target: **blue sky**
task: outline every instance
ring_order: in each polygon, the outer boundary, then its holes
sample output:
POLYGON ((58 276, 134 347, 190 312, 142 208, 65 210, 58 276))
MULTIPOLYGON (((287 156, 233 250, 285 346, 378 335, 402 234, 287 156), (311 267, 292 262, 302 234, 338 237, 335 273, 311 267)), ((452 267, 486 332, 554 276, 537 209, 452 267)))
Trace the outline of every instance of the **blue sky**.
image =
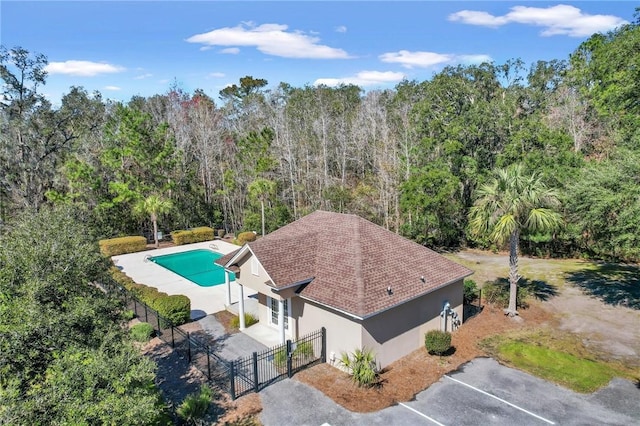
POLYGON ((1 0, 0 5, 0 41, 6 47, 20 46, 30 51, 45 54, 49 59, 47 84, 42 91, 55 103, 74 85, 101 92, 106 99, 127 100, 134 95, 148 96, 167 92, 174 81, 187 92, 199 88, 215 98, 221 89, 247 75, 267 79, 271 88, 284 81, 294 86, 324 84, 355 83, 366 89, 393 87, 404 78, 422 82, 447 65, 475 63, 488 60, 501 64, 510 59, 521 58, 527 66, 537 60, 564 59, 594 32, 605 32, 632 20, 636 3, 631 1, 555 2, 468 1, 342 2, 152 1, 117 2, 113 1, 21 1, 1 0))

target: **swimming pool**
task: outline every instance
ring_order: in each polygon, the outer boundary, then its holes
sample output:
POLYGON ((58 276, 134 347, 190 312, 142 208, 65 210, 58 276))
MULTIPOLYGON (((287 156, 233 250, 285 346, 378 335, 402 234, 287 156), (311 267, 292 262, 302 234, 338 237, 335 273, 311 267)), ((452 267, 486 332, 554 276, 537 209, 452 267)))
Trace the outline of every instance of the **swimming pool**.
MULTIPOLYGON (((213 262, 224 255, 205 249, 197 249, 189 251, 165 255, 154 256, 149 259, 155 263, 189 280, 202 287, 209 287, 219 285, 225 283, 225 273, 224 268, 213 262)), ((235 274, 230 273, 230 281, 235 280, 235 274)))

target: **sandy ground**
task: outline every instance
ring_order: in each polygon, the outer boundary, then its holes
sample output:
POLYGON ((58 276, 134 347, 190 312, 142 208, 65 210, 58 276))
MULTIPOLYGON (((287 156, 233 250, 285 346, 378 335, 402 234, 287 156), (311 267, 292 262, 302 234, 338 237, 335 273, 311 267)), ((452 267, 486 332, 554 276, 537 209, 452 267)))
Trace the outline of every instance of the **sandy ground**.
MULTIPOLYGON (((640 311, 623 306, 605 303, 598 298, 588 295, 580 288, 564 279, 560 270, 563 260, 554 260, 520 257, 519 264, 524 276, 539 274, 555 276, 559 283, 555 287, 558 293, 541 304, 544 308, 555 315, 560 329, 581 335, 586 346, 611 357, 640 367, 640 311)), ((479 283, 501 276, 506 276, 508 264, 508 255, 469 250, 454 254, 451 258, 457 257, 477 264, 480 272, 471 277, 479 283), (486 271, 494 271, 492 276, 486 271)))

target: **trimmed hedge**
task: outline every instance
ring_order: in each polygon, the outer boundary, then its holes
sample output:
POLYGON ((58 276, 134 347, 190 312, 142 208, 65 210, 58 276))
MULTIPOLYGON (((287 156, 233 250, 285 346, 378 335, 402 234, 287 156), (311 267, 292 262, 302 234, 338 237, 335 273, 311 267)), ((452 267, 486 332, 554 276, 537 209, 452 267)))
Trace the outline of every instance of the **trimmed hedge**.
POLYGON ((181 295, 169 295, 160 291, 156 288, 137 283, 121 271, 116 266, 109 269, 113 279, 150 307, 158 312, 161 316, 170 321, 175 326, 181 325, 189 321, 191 311, 190 300, 187 296, 181 295))
POLYGON ((104 239, 99 241, 100 250, 102 254, 109 257, 111 256, 137 252, 146 250, 147 241, 145 237, 139 236, 128 236, 124 237, 121 237, 109 239, 104 239))
POLYGON ((160 315, 169 320, 172 324, 177 325, 184 324, 190 320, 190 310, 191 312, 190 299, 184 295, 170 295, 170 296, 155 298, 153 308, 157 310, 160 315))
POLYGON ((207 227, 198 227, 188 230, 178 230, 170 232, 174 245, 180 245, 194 243, 198 242, 209 241, 214 239, 215 233, 214 229, 207 227))
POLYGON ((243 245, 248 242, 252 242, 256 240, 257 238, 257 234, 253 232, 249 231, 245 232, 243 232, 239 233, 236 239, 236 240, 239 245, 243 245))

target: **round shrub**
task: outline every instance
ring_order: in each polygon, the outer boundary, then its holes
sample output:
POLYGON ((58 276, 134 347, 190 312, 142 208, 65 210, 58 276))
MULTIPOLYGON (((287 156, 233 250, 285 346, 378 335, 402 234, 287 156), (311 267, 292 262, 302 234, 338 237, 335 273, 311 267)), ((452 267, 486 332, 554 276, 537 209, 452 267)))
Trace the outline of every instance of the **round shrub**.
POLYGON ((154 332, 153 327, 148 323, 142 322, 131 327, 130 332, 133 339, 138 342, 145 342, 149 341, 154 332))
POLYGON ((446 353, 451 347, 451 334, 448 332, 437 330, 431 330, 425 334, 425 346, 429 354, 442 355, 446 353))
POLYGON ((248 242, 252 242, 256 240, 257 236, 257 234, 249 231, 250 232, 243 232, 239 233, 236 239, 240 245, 242 245, 248 242))

